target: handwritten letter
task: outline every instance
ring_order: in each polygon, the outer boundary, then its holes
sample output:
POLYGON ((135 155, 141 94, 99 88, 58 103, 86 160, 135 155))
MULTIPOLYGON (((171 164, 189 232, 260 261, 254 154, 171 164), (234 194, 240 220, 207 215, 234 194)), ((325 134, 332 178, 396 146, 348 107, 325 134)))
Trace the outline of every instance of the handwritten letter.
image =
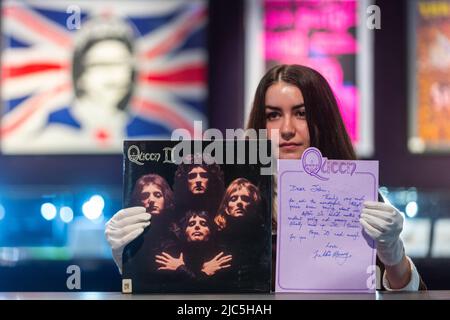
POLYGON ((323 158, 317 149, 310 148, 305 151, 302 160, 280 160, 278 164, 278 243, 276 286, 276 292, 374 292, 375 288, 367 280, 373 276, 366 270, 374 270, 376 254, 373 241, 363 230, 359 220, 363 202, 367 200, 377 200, 378 180, 378 161, 358 161, 330 160, 323 158))

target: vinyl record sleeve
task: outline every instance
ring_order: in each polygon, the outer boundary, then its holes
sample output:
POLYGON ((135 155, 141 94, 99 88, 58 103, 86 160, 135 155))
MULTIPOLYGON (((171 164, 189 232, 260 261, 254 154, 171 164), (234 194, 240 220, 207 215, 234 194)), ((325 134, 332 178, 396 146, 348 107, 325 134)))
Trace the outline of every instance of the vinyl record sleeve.
POLYGON ((124 248, 123 258, 122 293, 228 293, 271 292, 271 193, 271 175, 262 174, 261 168, 269 166, 267 154, 270 150, 270 141, 257 141, 216 140, 214 149, 211 141, 189 141, 185 150, 180 149, 179 141, 124 141, 124 184, 123 207, 145 206, 147 213, 151 213, 150 225, 144 227, 144 232, 124 248), (175 154, 181 155, 184 163, 174 164, 175 154))

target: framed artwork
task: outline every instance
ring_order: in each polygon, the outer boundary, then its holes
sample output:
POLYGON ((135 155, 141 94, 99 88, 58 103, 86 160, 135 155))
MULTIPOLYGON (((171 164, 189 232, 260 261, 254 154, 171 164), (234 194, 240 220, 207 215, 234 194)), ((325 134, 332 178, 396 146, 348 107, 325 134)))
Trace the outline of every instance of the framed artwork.
POLYGON ((169 138, 173 129, 183 128, 192 131, 194 119, 206 123, 207 87, 206 83, 207 67, 206 35, 208 15, 207 1, 201 0, 189 1, 53 1, 49 2, 26 0, 26 1, 2 1, 2 92, 1 146, 3 154, 52 154, 121 153, 123 139, 169 138))
POLYGON ((366 24, 368 1, 345 0, 327 1, 296 0, 292 1, 262 0, 252 0, 247 2, 246 19, 247 40, 246 47, 246 96, 245 101, 247 118, 248 116, 256 87, 266 70, 277 64, 298 64, 310 67, 318 71, 326 78, 337 97, 340 110, 349 135, 359 156, 370 156, 373 152, 373 90, 372 51, 373 41, 371 33, 366 24))
POLYGON ((413 153, 438 152, 450 152, 450 4, 450 0, 428 1, 416 0, 408 3, 409 13, 409 69, 409 135, 408 144, 409 150, 413 153))

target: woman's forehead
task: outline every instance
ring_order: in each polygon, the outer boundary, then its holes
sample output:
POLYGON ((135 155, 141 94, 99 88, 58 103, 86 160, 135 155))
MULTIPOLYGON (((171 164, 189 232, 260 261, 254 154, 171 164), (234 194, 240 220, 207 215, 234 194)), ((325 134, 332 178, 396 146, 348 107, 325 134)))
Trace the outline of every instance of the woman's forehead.
POLYGON ((265 97, 265 104, 269 106, 278 107, 282 107, 286 105, 291 105, 291 106, 303 104, 304 100, 303 95, 300 89, 294 85, 288 83, 282 82, 277 82, 272 85, 267 89, 265 97))

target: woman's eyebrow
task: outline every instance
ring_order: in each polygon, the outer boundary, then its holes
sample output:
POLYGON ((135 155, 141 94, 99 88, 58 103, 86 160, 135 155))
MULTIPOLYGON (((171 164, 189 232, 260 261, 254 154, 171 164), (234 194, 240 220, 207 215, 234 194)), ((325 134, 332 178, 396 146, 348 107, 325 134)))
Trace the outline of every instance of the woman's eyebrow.
POLYGON ((292 109, 298 109, 306 107, 305 106, 304 102, 303 104, 293 106, 292 109))
MULTIPOLYGON (((269 105, 265 105, 265 109, 271 109, 277 111, 281 110, 281 108, 279 107, 269 105)), ((294 109, 298 109, 306 106, 305 105, 303 102, 302 104, 296 105, 291 108, 294 109)))
POLYGON ((268 105, 267 106, 266 104, 265 109, 272 109, 278 111, 282 109, 279 107, 268 105))

